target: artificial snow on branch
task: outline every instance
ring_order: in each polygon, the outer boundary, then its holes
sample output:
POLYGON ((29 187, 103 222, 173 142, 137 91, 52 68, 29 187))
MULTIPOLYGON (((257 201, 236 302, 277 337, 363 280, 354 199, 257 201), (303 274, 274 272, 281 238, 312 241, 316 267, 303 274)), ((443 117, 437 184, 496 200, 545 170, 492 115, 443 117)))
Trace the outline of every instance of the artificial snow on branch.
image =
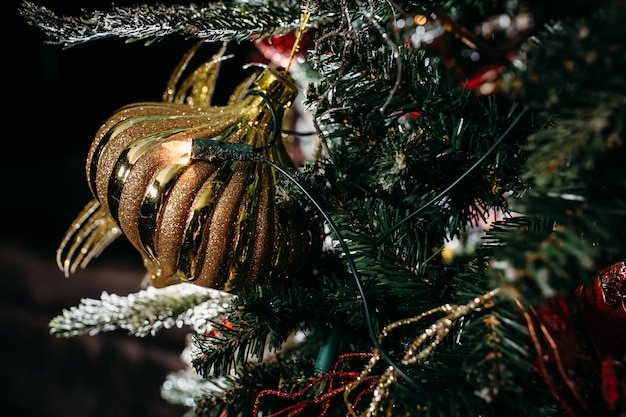
POLYGON ((192 3, 183 5, 143 4, 126 7, 111 6, 111 11, 98 10, 90 12, 84 9, 81 16, 59 16, 47 8, 24 0, 19 10, 31 25, 36 26, 50 39, 49 43, 70 47, 80 44, 106 38, 118 38, 134 41, 144 40, 148 43, 175 34, 213 41, 244 41, 290 31, 299 28, 301 9, 297 2, 255 3, 233 3, 215 2, 201 6, 192 3))
POLYGON ((232 389, 237 377, 232 376, 222 376, 215 378, 204 378, 193 372, 182 370, 177 372, 169 374, 162 386, 161 394, 164 399, 173 404, 179 404, 188 407, 194 406, 199 399, 206 397, 210 398, 223 396, 228 390, 232 389))
POLYGON ((62 314, 53 318, 49 324, 51 334, 61 337, 70 337, 87 334, 91 335, 121 329, 127 330, 132 336, 143 337, 156 334, 159 330, 189 325, 198 333, 206 332, 214 320, 228 311, 233 295, 225 292, 188 283, 182 283, 159 289, 153 287, 125 296, 103 292, 100 299, 82 299, 80 305, 65 309, 62 314))

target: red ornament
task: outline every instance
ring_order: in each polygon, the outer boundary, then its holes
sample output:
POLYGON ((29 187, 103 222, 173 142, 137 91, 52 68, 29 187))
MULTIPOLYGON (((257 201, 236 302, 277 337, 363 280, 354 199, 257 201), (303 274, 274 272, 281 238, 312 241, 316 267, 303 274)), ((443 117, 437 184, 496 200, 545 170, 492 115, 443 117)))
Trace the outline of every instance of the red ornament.
POLYGON ((551 298, 547 304, 542 306, 537 309, 520 307, 526 321, 529 335, 536 352, 536 362, 537 370, 562 406, 571 417, 593 417, 606 415, 604 404, 599 399, 595 362, 589 360, 584 344, 580 339, 569 308, 567 304, 563 298, 551 298))
POLYGON ((600 271, 589 285, 580 285, 576 292, 581 319, 592 342, 595 350, 601 362, 601 376, 603 397, 609 410, 619 416, 618 410, 626 411, 626 368, 624 364, 626 353, 626 260, 622 260, 600 271))
POLYGON ((537 369, 563 407, 572 417, 621 416, 626 414, 626 367, 624 363, 626 356, 626 259, 599 271, 589 284, 579 286, 575 292, 578 303, 580 322, 574 320, 569 307, 564 298, 554 297, 548 303, 536 309, 519 306, 526 321, 529 335, 537 353, 537 369))
POLYGON ((466 81, 462 83, 463 87, 470 90, 476 90, 480 94, 488 94, 492 92, 495 87, 494 83, 498 80, 505 67, 500 65, 494 66, 487 66, 478 70, 470 75, 466 81))
MULTIPOLYGON (((284 34, 265 37, 256 41, 255 45, 261 54, 269 61, 279 66, 284 68, 288 66, 292 50, 297 38, 295 31, 291 31, 284 34)), ((304 62, 309 50, 314 49, 314 30, 310 29, 302 34, 302 38, 294 55, 294 62, 304 62)))

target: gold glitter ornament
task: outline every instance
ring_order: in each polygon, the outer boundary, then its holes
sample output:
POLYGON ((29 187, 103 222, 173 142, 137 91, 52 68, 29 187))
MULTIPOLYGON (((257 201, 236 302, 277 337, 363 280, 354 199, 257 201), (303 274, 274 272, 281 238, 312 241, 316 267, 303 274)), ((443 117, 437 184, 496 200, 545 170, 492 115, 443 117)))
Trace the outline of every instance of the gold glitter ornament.
POLYGON ((295 168, 282 141, 273 134, 298 92, 286 74, 267 68, 237 87, 226 106, 211 106, 210 102, 223 53, 224 47, 209 61, 195 70, 176 88, 182 73, 197 49, 198 44, 184 58, 170 80, 162 102, 144 102, 127 105, 114 113, 98 131, 88 153, 86 166, 89 185, 94 197, 68 230, 57 252, 57 263, 66 275, 85 265, 119 235, 124 234, 141 255, 152 286, 161 287, 181 282, 191 282, 202 286, 232 291, 273 278, 283 277, 298 270, 321 243, 321 227, 306 219, 294 218, 278 211, 276 199, 277 173, 268 165, 258 161, 225 159, 195 159, 193 153, 193 141, 203 137, 219 143, 246 144, 259 155, 287 169, 295 168))

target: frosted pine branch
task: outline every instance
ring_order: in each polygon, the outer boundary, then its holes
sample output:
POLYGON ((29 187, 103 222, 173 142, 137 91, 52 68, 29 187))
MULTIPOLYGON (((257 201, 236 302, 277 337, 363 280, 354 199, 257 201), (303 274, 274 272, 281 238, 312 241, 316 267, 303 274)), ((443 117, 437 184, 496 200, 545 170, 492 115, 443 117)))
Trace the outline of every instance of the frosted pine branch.
MULTIPOLYGON (((41 29, 50 40, 49 43, 61 45, 68 47, 104 38, 121 38, 133 41, 144 40, 148 43, 175 34, 185 37, 217 41, 242 41, 290 31, 299 27, 301 10, 297 2, 279 2, 267 4, 253 3, 230 3, 216 2, 200 6, 193 4, 181 5, 145 4, 127 7, 116 7, 112 5, 109 11, 83 11, 83 16, 59 16, 47 8, 24 0, 19 10, 21 15, 27 19, 28 23, 41 29)), ((310 19, 311 24, 316 19, 310 19)))
POLYGON ((191 407, 195 406, 195 401, 205 397, 219 397, 224 395, 228 390, 232 389, 236 379, 236 376, 223 376, 212 378, 204 378, 193 372, 183 370, 175 373, 170 373, 162 386, 161 393, 162 398, 173 404, 179 404, 187 407, 191 407))
POLYGON ((187 283, 182 283, 158 289, 152 287, 126 296, 121 296, 103 292, 100 299, 82 299, 80 305, 64 310, 62 314, 53 318, 49 324, 51 334, 61 337, 71 337, 85 334, 94 335, 99 333, 121 329, 127 330, 129 334, 141 337, 157 334, 158 330, 187 325, 191 326, 198 334, 208 330, 212 322, 228 310, 233 296, 228 293, 187 283))

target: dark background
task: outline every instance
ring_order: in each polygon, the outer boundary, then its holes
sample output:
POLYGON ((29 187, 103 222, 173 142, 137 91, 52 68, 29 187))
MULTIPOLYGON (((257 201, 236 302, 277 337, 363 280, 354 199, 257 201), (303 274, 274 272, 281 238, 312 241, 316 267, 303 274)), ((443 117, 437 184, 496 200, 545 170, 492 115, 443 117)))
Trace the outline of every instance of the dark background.
MULTIPOLYGON (((4 105, 1 113, 2 161, 0 167, 2 224, 0 228, 0 370, 4 388, 0 389, 1 415, 6 416, 70 417, 75 416, 157 417, 182 416, 186 409, 169 404, 160 397, 160 387, 168 373, 186 366, 180 356, 185 346, 186 329, 163 330, 156 337, 138 338, 120 332, 61 339, 49 334, 48 322, 63 310, 79 304, 81 298, 99 298, 103 291, 123 295, 140 290, 143 271, 138 255, 123 238, 119 238, 84 270, 65 278, 54 263, 55 251, 64 233, 78 213, 91 197, 85 176, 85 160, 90 143, 101 123, 118 107, 135 101, 160 100, 170 74, 182 55, 194 41, 177 38, 166 39, 148 46, 143 43, 126 43, 121 39, 99 40, 66 49, 48 43, 40 30, 27 24, 17 11, 20 0, 2 1, 2 56, 4 105)), ((60 15, 80 16, 80 10, 109 10, 111 3, 103 1, 66 2, 56 1, 35 1, 60 15)), ((225 64, 221 74, 236 75, 252 49, 249 45, 238 45, 239 56, 225 64)), ((226 99, 233 82, 220 76, 215 105, 226 99)), ((116 6, 131 5, 131 1, 115 1, 116 6)))

